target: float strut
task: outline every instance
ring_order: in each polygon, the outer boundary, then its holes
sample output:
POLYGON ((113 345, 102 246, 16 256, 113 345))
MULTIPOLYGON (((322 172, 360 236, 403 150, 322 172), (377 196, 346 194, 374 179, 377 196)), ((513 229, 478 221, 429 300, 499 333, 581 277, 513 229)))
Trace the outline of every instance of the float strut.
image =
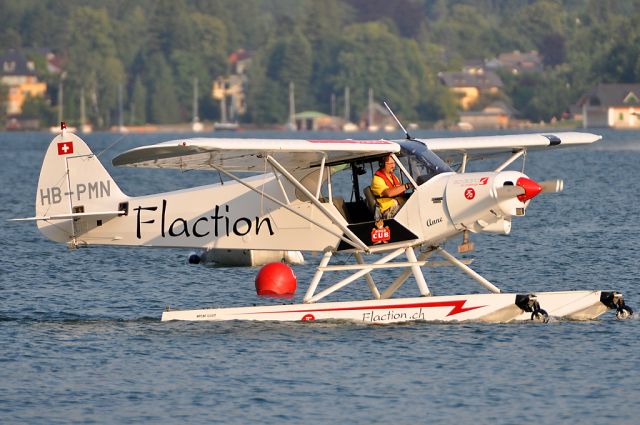
POLYGON ((472 269, 449 253, 441 247, 436 248, 442 256, 454 265, 458 267, 482 285, 490 291, 494 293, 499 293, 502 291, 480 275, 472 269))
POLYGON ((326 251, 316 271, 303 300, 306 304, 312 298, 314 294, 318 284, 324 272, 323 268, 327 266, 332 256, 332 251, 326 251))

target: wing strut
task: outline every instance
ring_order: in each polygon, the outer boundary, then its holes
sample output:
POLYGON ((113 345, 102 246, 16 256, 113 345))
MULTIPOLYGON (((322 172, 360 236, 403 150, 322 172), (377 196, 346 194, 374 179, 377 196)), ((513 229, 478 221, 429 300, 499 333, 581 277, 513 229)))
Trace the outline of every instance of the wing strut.
POLYGON ((495 172, 499 172, 503 170, 512 163, 520 157, 526 153, 526 149, 521 149, 516 152, 513 153, 510 158, 509 158, 494 170, 495 172))
MULTIPOLYGON (((334 219, 333 215, 328 211, 324 205, 312 194, 275 159, 271 155, 267 155, 266 160, 274 167, 298 189, 307 196, 307 197, 318 209, 347 235, 350 240, 346 242, 355 247, 363 250, 369 253, 369 247, 365 244, 346 226, 334 219)), ((320 178, 322 178, 322 170, 321 172, 320 178)))
MULTIPOLYGON (((286 209, 292 213, 317 226, 347 243, 357 249, 362 249, 363 246, 368 252, 368 247, 356 237, 356 239, 361 245, 357 244, 353 241, 316 222, 312 222, 307 216, 295 210, 285 203, 247 183, 233 174, 214 164, 209 164, 212 168, 234 180, 251 190, 286 209)), ((338 223, 336 223, 332 216, 323 207, 322 212, 330 218, 332 222, 343 230, 344 226, 342 226, 338 223)), ((283 169, 276 167, 273 163, 271 164, 279 170, 288 180, 291 180, 287 173, 282 173, 283 169)), ((303 188, 310 199, 317 201, 303 188)))

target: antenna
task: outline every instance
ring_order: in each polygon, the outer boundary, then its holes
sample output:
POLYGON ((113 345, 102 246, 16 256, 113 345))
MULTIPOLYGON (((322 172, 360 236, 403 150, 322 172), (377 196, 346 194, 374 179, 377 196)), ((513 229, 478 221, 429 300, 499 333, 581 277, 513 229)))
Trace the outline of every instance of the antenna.
POLYGON ((393 112, 389 106, 386 102, 387 101, 383 101, 383 103, 386 108, 399 126, 403 131, 405 133, 406 137, 407 140, 411 140, 413 139, 398 119, 393 112))

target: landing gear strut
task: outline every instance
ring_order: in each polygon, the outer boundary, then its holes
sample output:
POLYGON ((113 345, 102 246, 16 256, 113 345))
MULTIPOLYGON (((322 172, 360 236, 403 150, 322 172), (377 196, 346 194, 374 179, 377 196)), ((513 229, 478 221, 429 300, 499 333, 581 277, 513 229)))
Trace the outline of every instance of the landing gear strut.
POLYGON ((541 308, 536 296, 533 294, 526 295, 516 295, 516 305, 526 312, 531 312, 531 320, 546 323, 549 321, 549 315, 545 310, 541 308))
POLYGON ((621 319, 627 319, 633 315, 633 311, 630 307, 626 305, 624 300, 622 294, 615 292, 602 292, 601 297, 601 302, 611 309, 616 309, 616 318, 621 319))

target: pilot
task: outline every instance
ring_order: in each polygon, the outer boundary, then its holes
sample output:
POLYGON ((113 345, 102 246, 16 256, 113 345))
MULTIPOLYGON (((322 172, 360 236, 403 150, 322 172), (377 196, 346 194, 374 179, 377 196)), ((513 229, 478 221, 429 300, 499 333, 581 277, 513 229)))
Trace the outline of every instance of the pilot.
POLYGON ((406 201, 404 194, 412 187, 410 183, 401 184, 399 180, 394 173, 396 165, 391 155, 388 155, 380 161, 380 167, 375 173, 372 179, 371 187, 371 191, 376 198, 377 204, 384 219, 392 218, 406 201))

